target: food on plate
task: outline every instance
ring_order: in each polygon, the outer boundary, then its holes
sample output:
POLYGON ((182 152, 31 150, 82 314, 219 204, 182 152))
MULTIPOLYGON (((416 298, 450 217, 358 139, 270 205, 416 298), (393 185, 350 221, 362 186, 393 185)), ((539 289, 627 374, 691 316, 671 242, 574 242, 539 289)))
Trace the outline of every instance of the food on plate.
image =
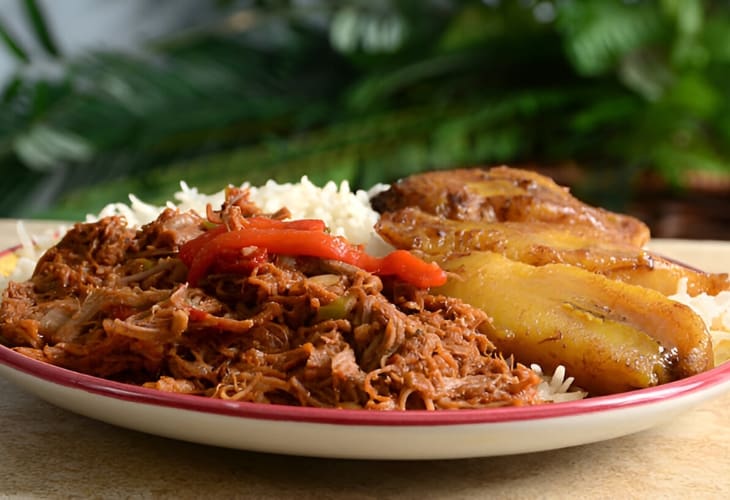
POLYGON ((635 219, 585 205, 549 179, 534 172, 505 167, 422 173, 396 182, 375 197, 372 205, 382 212, 375 230, 393 247, 415 251, 451 272, 448 283, 436 291, 460 298, 485 311, 491 320, 482 326, 499 350, 521 362, 537 363, 549 371, 562 364, 578 386, 593 394, 606 394, 653 386, 699 373, 714 366, 712 341, 705 322, 689 307, 668 297, 677 292, 680 281, 690 296, 713 295, 730 289, 728 275, 704 273, 654 254, 641 247, 649 239, 645 226, 635 219))
POLYGON ((115 204, 46 245, 39 257, 27 235, 8 278, 0 307, 0 342, 27 356, 82 372, 157 389, 231 400, 309 406, 389 410, 475 408, 557 402, 654 386, 702 372, 727 359, 730 330, 730 293, 727 275, 704 273, 645 251, 649 229, 635 218, 588 206, 546 177, 525 170, 500 167, 419 174, 367 192, 351 193, 346 183, 318 188, 304 178, 297 184, 231 187, 207 197, 183 184, 176 203, 154 208, 131 196, 131 205, 115 204))
POLYGON ((630 243, 603 240, 600 232, 592 228, 581 228, 539 221, 499 222, 449 219, 429 214, 416 207, 408 207, 392 212, 384 212, 376 225, 376 230, 384 239, 397 248, 415 250, 428 255, 438 261, 476 250, 497 252, 513 260, 537 266, 553 263, 563 263, 577 266, 613 279, 654 289, 668 295, 676 294, 678 281, 685 278, 688 292, 694 295, 701 293, 715 295, 721 291, 730 289, 730 280, 727 274, 708 273, 687 266, 630 243))
POLYGON ((392 212, 405 207, 418 207, 428 213, 448 219, 470 221, 503 222, 507 221, 520 222, 539 221, 563 225, 566 229, 592 229, 605 240, 644 245, 649 239, 649 228, 636 218, 587 205, 571 195, 568 190, 547 177, 532 171, 502 166, 489 169, 471 168, 429 172, 408 177, 396 182, 373 198, 372 205, 379 213, 392 212))
POLYGON ((575 266, 560 264, 533 266, 509 259, 496 252, 474 252, 446 261, 443 267, 459 276, 435 291, 454 297, 460 297, 483 310, 493 321, 483 323, 482 328, 501 352, 512 354, 519 360, 530 360, 549 372, 561 365, 574 377, 577 385, 594 395, 609 394, 657 385, 700 373, 713 366, 712 344, 704 323, 691 309, 653 290, 608 279, 575 266))
POLYGON ((330 234, 319 219, 291 219, 287 208, 268 215, 250 200, 247 189, 229 188, 221 210, 208 209, 206 217, 168 207, 154 221, 135 229, 118 214, 72 227, 59 242, 44 253, 28 281, 9 283, 0 306, 0 333, 4 343, 35 359, 89 374, 142 385, 161 390, 196 394, 231 400, 308 406, 383 409, 448 409, 533 404, 550 400, 542 377, 535 370, 502 357, 478 326, 488 319, 482 311, 457 299, 429 293, 427 288, 445 283, 443 270, 399 249, 375 258, 340 236, 330 234))

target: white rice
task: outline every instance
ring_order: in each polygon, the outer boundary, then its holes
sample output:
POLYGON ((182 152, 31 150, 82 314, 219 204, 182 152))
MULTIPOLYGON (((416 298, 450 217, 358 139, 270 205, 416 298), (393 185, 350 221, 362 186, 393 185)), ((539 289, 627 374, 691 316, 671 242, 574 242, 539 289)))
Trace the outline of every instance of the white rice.
MULTIPOLYGON (((251 186, 248 182, 240 186, 249 190, 251 200, 255 203, 266 213, 272 213, 284 207, 289 209, 293 219, 315 218, 323 220, 332 234, 343 236, 355 244, 362 244, 369 253, 376 255, 382 255, 391 249, 372 229, 378 218, 378 213, 370 207, 370 200, 373 193, 382 187, 378 186, 369 191, 360 190, 352 191, 348 182, 344 181, 338 185, 331 180, 322 187, 315 186, 305 175, 298 183, 289 183, 281 184, 271 181, 261 186, 251 186)), ((145 203, 133 195, 129 195, 130 204, 117 203, 108 205, 97 215, 87 215, 87 221, 95 221, 102 217, 112 215, 123 215, 130 226, 138 227, 154 220, 163 208, 145 203)), ((165 206, 179 209, 183 211, 192 210, 204 215, 207 203, 216 208, 220 207, 225 198, 225 190, 210 194, 201 194, 196 187, 189 187, 185 182, 181 182, 181 190, 174 194, 175 202, 168 201, 165 206)))
POLYGON ((574 377, 566 377, 566 370, 563 365, 559 365, 553 374, 549 375, 544 373, 541 366, 537 364, 531 364, 530 368, 535 372, 542 377, 543 380, 538 387, 538 392, 543 400, 555 402, 564 402, 586 398, 587 393, 581 390, 571 387, 574 381, 574 377))
POLYGON ((723 291, 713 296, 703 293, 692 297, 687 291, 687 279, 683 278, 679 281, 678 292, 669 298, 689 306, 701 317, 709 329, 712 339, 716 365, 730 360, 730 291, 723 291))
POLYGON ((63 225, 59 225, 58 227, 40 234, 35 234, 31 236, 26 230, 22 221, 18 221, 16 227, 16 231, 19 243, 18 249, 14 251, 16 259, 15 264, 11 271, 6 275, 0 272, 0 294, 4 291, 10 281, 24 281, 30 278, 36 265, 37 261, 45 250, 49 248, 58 241, 58 237, 66 232, 68 228, 63 225))

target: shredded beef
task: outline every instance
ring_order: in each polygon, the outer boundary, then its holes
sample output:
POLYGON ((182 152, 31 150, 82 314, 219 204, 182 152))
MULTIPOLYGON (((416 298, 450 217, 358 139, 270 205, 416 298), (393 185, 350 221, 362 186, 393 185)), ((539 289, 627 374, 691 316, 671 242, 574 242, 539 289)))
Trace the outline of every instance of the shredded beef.
MULTIPOLYGON (((122 217, 108 217, 94 223, 78 224, 41 258, 29 282, 9 284, 0 306, 0 337, 4 343, 33 358, 90 374, 159 389, 233 400, 308 406, 383 409, 440 409, 540 403, 537 388, 540 378, 530 369, 502 358, 479 327, 490 319, 482 312, 456 299, 439 296, 392 279, 381 278, 353 266, 330 260, 272 255, 248 268, 209 273, 197 288, 187 284, 187 266, 177 257, 182 244, 204 233, 209 220, 235 227, 244 226, 246 216, 260 213, 241 191, 231 191, 222 211, 208 213, 208 221, 195 214, 167 209, 153 222, 136 230, 127 227, 122 217)), ((285 209, 272 217, 287 216, 285 209)))

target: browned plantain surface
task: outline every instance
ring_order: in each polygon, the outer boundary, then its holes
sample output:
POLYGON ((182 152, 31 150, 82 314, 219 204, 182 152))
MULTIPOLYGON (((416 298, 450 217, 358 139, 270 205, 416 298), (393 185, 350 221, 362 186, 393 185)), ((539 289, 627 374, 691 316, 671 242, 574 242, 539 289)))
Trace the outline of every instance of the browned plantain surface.
POLYGON ((584 205, 548 178, 535 173, 503 167, 488 170, 470 169, 423 174, 401 180, 376 198, 374 205, 382 214, 375 230, 387 241, 397 247, 418 251, 454 273, 441 292, 463 299, 484 310, 491 318, 487 333, 500 350, 523 363, 539 363, 548 372, 563 364, 579 385, 593 394, 605 394, 652 386, 699 373, 713 366, 712 343, 703 321, 691 309, 665 297, 676 292, 679 278, 687 278, 690 293, 714 293, 729 288, 727 275, 711 275, 655 255, 641 248, 649 236, 647 227, 634 218, 584 205))
POLYGON ((391 185, 389 189, 377 195, 372 201, 373 207, 381 213, 394 211, 409 206, 416 206, 429 213, 449 219, 492 222, 515 221, 540 221, 559 224, 567 229, 571 227, 588 227, 602 233, 605 240, 631 243, 638 246, 644 245, 649 239, 649 228, 638 219, 587 205, 571 195, 567 188, 559 186, 552 179, 531 171, 505 167, 495 167, 490 169, 461 169, 429 172, 408 177, 391 185))
POLYGON ((376 226, 376 231, 389 243, 398 248, 419 251, 441 261, 451 255, 468 253, 474 250, 486 250, 500 253, 510 259, 538 266, 553 263, 571 264, 613 279, 654 289, 667 295, 676 294, 678 279, 687 278, 687 291, 692 295, 704 292, 713 295, 730 288, 730 280, 727 274, 706 273, 667 259, 632 244, 621 242, 608 242, 600 240, 603 233, 590 227, 573 228, 567 232, 563 226, 536 221, 514 222, 479 222, 447 219, 429 214, 415 207, 409 207, 393 212, 383 213, 376 226))
POLYGON ((451 259, 443 265, 455 275, 439 291, 450 296, 458 297, 482 309, 492 318, 492 322, 484 325, 490 338, 505 355, 514 355, 518 362, 539 364, 549 372, 562 364, 578 385, 594 395, 616 393, 638 388, 649 387, 702 372, 713 366, 711 340, 702 320, 688 308, 653 290, 613 280, 571 265, 553 264, 537 267, 514 261, 494 252, 474 252, 468 255, 451 259))

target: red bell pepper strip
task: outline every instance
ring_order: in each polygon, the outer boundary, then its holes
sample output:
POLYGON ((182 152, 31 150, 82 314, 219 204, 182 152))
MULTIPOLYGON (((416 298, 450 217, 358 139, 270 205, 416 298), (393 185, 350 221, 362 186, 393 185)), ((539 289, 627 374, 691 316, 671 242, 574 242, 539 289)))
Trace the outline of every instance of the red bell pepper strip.
POLYGON ((223 233, 228 229, 223 225, 219 225, 210 229, 209 229, 200 235, 184 243, 180 249, 178 255, 181 260, 189 266, 189 264, 197 253, 203 248, 205 244, 212 240, 219 235, 223 233))
POLYGON ((251 227, 244 229, 217 233, 209 237, 202 235, 206 240, 201 242, 192 240, 184 245, 180 252, 181 259, 189 266, 188 281, 193 286, 197 286, 199 281, 215 263, 220 255, 234 249, 253 247, 264 248, 271 253, 283 255, 316 257, 336 260, 351 264, 378 275, 393 275, 415 286, 423 288, 443 285, 446 281, 446 274, 436 263, 428 263, 404 250, 397 250, 381 258, 371 256, 365 252, 361 246, 353 245, 342 237, 334 236, 319 230, 306 230, 286 228, 264 229, 251 227))
MULTIPOLYGON (((271 229, 287 229, 324 231, 326 228, 324 221, 317 219, 301 219, 290 221, 285 221, 264 217, 255 216, 244 219, 244 225, 248 228, 271 229)), ((180 250, 179 255, 180 259, 187 263, 192 261, 192 259, 202 248, 207 243, 217 236, 227 231, 227 228, 222 224, 218 224, 199 236, 185 243, 180 250)))

